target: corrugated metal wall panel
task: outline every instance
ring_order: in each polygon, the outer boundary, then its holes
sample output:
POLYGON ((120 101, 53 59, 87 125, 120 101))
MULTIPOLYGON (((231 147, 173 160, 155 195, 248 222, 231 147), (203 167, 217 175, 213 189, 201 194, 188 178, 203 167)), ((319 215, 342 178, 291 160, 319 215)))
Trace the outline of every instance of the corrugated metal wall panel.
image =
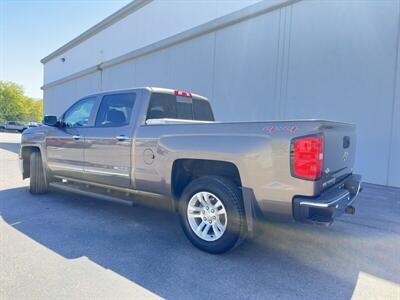
MULTIPOLYGON (((387 184, 394 186, 400 186, 400 126, 400 17, 399 20, 399 30, 397 40, 397 61, 395 79, 395 84, 393 97, 393 101, 392 108, 393 106, 392 119, 391 137, 390 154, 390 159, 388 162, 388 179, 387 184)), ((399 8, 399 16, 400 14, 400 6, 399 8)))
POLYGON ((214 33, 211 33, 190 41, 178 45, 168 50, 168 67, 169 87, 174 88, 192 91, 203 95, 212 99, 213 74, 214 60, 214 33))
POLYGON ((276 82, 279 35, 279 21, 280 11, 275 11, 269 14, 260 16, 221 30, 216 32, 214 79, 214 109, 219 120, 228 121, 277 119, 276 108, 275 86, 276 82))
POLYGON ((396 61, 399 7, 398 2, 372 1, 359 2, 343 1, 309 1, 299 3, 292 7, 291 33, 286 106, 286 118, 323 118, 355 123, 357 127, 357 147, 356 170, 365 176, 367 181, 383 184, 387 183, 387 178, 390 142, 394 76, 396 61))
POLYGON ((119 89, 130 88, 136 86, 135 81, 135 61, 129 61, 122 64, 119 64, 109 68, 104 69, 102 72, 101 85, 102 83, 102 90, 114 90, 119 89))
POLYGON ((44 90, 44 108, 45 114, 52 115, 61 115, 69 106, 80 98, 85 96, 91 94, 101 91, 101 73, 102 72, 98 71, 81 77, 75 80, 72 80, 62 84, 44 90))

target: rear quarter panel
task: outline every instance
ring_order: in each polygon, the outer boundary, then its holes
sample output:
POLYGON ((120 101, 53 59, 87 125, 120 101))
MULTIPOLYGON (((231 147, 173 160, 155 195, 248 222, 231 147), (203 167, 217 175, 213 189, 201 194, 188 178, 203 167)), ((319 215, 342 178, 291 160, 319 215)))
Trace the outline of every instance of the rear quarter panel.
POLYGON ((298 136, 315 133, 318 129, 319 124, 299 122, 253 122, 251 123, 226 123, 175 125, 145 125, 138 128, 135 140, 135 181, 137 189, 172 196, 171 189, 171 172, 174 161, 178 159, 205 159, 231 162, 238 168, 243 186, 252 190, 258 203, 264 212, 268 212, 292 216, 292 196, 299 194, 312 196, 315 192, 315 182, 301 180, 291 176, 290 167, 290 147, 291 139, 298 136), (145 164, 145 153, 149 150, 154 153, 154 161, 150 164, 145 164), (296 128, 293 132, 287 128, 296 128))

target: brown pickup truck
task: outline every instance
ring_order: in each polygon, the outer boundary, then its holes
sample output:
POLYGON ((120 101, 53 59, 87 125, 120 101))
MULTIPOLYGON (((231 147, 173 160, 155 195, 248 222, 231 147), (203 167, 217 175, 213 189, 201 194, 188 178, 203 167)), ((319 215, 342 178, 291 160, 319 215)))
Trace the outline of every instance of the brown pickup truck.
POLYGON ((355 156, 355 125, 322 120, 306 120, 222 123, 216 122, 207 98, 184 91, 156 88, 139 88, 135 89, 107 92, 88 96, 76 102, 61 117, 45 116, 45 126, 28 129, 22 135, 20 158, 24 178, 30 177, 30 191, 34 194, 45 193, 51 186, 88 195, 121 199, 133 198, 139 194, 171 201, 174 208, 180 215, 183 231, 193 244, 203 250, 213 253, 221 253, 230 249, 246 237, 253 236, 258 217, 272 215, 292 218, 297 221, 324 224, 331 224, 335 217, 345 212, 354 213, 352 203, 360 191, 361 177, 352 173, 355 156))

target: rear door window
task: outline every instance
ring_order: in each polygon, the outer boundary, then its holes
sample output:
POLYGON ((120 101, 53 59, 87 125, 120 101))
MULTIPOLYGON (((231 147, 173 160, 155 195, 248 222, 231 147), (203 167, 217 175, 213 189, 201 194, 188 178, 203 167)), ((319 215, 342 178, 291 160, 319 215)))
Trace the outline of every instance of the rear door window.
POLYGON ((136 93, 122 93, 118 94, 105 95, 102 99, 97 115, 95 125, 97 127, 118 127, 122 126, 129 125, 130 120, 136 97, 136 93))

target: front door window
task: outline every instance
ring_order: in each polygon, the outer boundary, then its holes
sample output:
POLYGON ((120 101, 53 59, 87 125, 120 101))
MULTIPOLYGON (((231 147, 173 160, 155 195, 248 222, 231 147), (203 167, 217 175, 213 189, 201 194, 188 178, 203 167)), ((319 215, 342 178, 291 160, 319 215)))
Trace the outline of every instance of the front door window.
POLYGON ((90 116, 96 100, 96 97, 89 98, 83 99, 73 105, 64 115, 63 121, 66 127, 84 127, 89 126, 89 122, 90 116))

